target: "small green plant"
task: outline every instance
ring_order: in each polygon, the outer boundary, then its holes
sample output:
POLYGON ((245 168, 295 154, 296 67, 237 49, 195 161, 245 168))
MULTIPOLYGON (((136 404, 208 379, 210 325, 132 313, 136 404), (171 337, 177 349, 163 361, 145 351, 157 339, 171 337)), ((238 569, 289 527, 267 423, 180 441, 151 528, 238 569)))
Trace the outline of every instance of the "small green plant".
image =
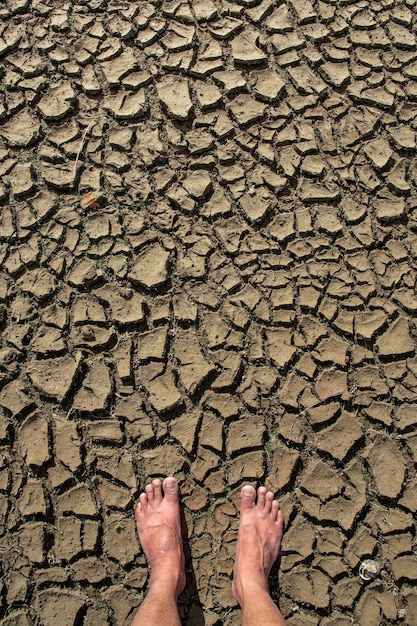
POLYGON ((126 529, 125 525, 123 521, 117 521, 114 526, 114 530, 119 534, 126 529))

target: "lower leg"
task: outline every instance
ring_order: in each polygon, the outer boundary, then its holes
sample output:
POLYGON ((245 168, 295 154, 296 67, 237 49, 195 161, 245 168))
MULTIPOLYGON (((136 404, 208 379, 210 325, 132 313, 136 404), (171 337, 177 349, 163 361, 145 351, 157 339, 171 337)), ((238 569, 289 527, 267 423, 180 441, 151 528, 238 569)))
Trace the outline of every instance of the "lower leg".
POLYGON ((266 487, 259 487, 257 495, 254 487, 246 486, 241 491, 241 508, 236 559, 233 577, 233 593, 242 610, 242 626, 257 626, 260 622, 264 626, 285 626, 286 622, 270 596, 268 588, 268 577, 271 569, 279 553, 283 530, 283 518, 278 502, 274 500, 272 492, 267 492, 266 487))
POLYGON ((143 602, 136 613, 132 626, 181 626, 180 620, 177 607, 177 599, 173 596, 168 597, 164 589, 152 589, 150 588, 143 602))
POLYGON ((184 556, 181 535, 181 528, 178 495, 178 485, 175 479, 169 477, 164 480, 163 484, 158 480, 154 480, 140 496, 136 512, 137 525, 140 542, 149 562, 151 570, 148 592, 145 599, 135 615, 132 626, 181 626, 177 606, 177 599, 185 584, 184 556))

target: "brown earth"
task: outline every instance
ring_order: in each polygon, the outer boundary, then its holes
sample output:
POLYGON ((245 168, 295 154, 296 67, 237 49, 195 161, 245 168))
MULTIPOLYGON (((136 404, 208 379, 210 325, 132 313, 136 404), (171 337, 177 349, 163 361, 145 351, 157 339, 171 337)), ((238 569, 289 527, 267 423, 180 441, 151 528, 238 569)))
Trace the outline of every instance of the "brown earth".
POLYGON ((270 583, 290 626, 417 624, 417 562, 415 538, 417 439, 416 273, 417 265, 417 94, 416 1, 208 0, 4 0, 0 10, 0 618, 6 626, 128 625, 146 587, 147 567, 136 538, 133 511, 139 493, 150 478, 173 474, 179 479, 184 503, 189 591, 180 601, 185 624, 238 624, 241 617, 229 589, 236 537, 238 494, 243 483, 265 484, 280 497, 287 524, 281 562, 270 583), (371 557, 383 568, 378 578, 365 583, 358 575, 360 563, 371 557))

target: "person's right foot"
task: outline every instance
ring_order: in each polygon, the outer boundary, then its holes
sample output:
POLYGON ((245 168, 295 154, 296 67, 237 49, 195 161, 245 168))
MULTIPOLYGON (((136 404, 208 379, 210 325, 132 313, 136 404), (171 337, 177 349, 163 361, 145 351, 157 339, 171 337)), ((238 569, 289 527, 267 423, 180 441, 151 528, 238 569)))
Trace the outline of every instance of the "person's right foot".
POLYGON ((267 491, 265 487, 260 487, 257 492, 252 486, 243 486, 241 493, 241 508, 235 564, 234 568, 232 589, 234 597, 241 607, 244 600, 245 591, 267 590, 269 573, 279 553, 283 530, 283 516, 272 492, 267 491))

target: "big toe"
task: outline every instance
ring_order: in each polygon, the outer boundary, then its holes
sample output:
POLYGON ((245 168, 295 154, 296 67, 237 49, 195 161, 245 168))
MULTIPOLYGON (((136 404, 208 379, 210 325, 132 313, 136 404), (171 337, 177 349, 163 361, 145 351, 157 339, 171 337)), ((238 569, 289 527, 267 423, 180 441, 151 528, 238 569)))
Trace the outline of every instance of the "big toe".
POLYGON ((256 490, 251 485, 247 485, 242 488, 241 493, 241 511, 252 509, 255 505, 256 494, 256 490))
POLYGON ((172 477, 166 477, 163 483, 164 496, 167 501, 176 502, 178 499, 178 483, 176 479, 172 477))

